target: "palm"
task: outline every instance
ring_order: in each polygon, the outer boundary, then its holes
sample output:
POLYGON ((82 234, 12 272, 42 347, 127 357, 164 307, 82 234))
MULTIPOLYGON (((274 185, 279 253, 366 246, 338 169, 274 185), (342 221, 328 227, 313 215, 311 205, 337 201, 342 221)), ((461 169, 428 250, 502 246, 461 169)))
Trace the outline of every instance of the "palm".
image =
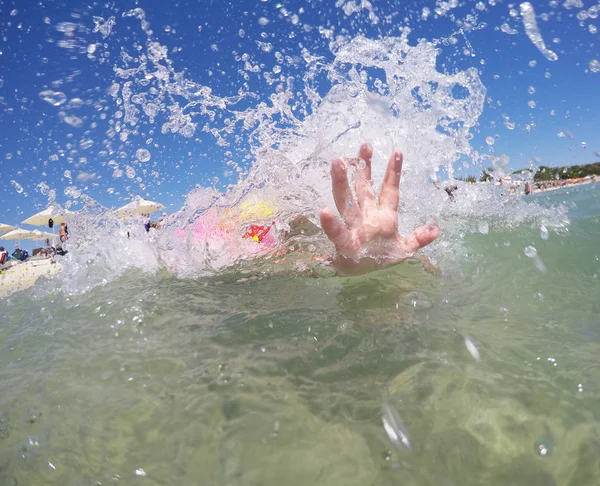
POLYGON ((347 163, 341 158, 335 159, 332 164, 332 189, 336 206, 345 224, 336 217, 332 210, 325 208, 321 213, 321 224, 328 237, 336 247, 339 264, 349 270, 362 270, 374 266, 397 263, 413 255, 417 251, 439 237, 440 230, 435 222, 418 228, 408 237, 401 237, 398 233, 398 220, 399 186, 403 158, 401 152, 395 150, 390 158, 378 201, 372 186, 371 172, 372 147, 368 144, 363 144, 359 152, 358 159, 353 159, 347 162, 355 167, 355 183, 356 203, 350 189, 347 163))

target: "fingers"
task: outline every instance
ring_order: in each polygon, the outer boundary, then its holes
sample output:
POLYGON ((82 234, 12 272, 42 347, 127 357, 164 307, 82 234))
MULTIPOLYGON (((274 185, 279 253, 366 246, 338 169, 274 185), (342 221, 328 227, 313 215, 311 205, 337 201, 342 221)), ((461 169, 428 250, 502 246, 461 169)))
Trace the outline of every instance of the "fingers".
POLYGON ((401 152, 396 150, 392 154, 389 160, 382 186, 379 202, 380 207, 390 208, 394 212, 398 210, 399 196, 399 186, 403 160, 403 156, 401 152))
POLYGON ((351 214, 353 199, 349 186, 346 163, 340 158, 338 158, 333 161, 331 170, 332 184, 332 190, 335 203, 340 215, 345 219, 351 214))
POLYGON ((440 236, 440 229, 436 222, 433 222, 415 229, 411 235, 405 239, 405 243, 409 251, 415 252, 432 242, 440 236))
POLYGON ((335 246, 337 250, 341 250, 348 245, 351 238, 351 232, 329 208, 326 208, 321 211, 320 218, 321 225, 326 235, 335 246))
POLYGON ((371 145, 366 143, 361 146, 358 155, 358 159, 355 163, 356 168, 355 177, 355 188, 358 204, 364 210, 368 210, 370 205, 371 208, 376 208, 376 198, 371 179, 371 166, 373 150, 371 145))
POLYGON ((362 171, 366 180, 371 180, 371 166, 373 151, 371 144, 367 143, 363 143, 360 148, 358 155, 359 159, 364 160, 366 165, 362 171))

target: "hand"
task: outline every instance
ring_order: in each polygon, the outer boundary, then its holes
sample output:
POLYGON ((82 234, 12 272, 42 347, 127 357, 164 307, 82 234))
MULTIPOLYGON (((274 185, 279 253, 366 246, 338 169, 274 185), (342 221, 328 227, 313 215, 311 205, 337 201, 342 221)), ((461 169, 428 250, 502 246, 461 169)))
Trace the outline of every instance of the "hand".
POLYGON ((440 234, 439 226, 434 222, 416 229, 407 237, 398 236, 398 219, 399 185, 402 168, 403 156, 400 151, 394 151, 390 157, 378 202, 373 188, 371 178, 371 162, 373 150, 370 144, 362 144, 357 159, 345 161, 341 158, 334 159, 331 170, 333 194, 336 206, 344 222, 339 219, 331 209, 326 208, 321 211, 320 219, 323 230, 335 246, 337 253, 336 264, 341 271, 351 273, 363 273, 379 267, 398 263, 412 256, 421 248, 435 240, 440 234), (348 163, 355 167, 355 190, 357 201, 355 202, 349 185, 348 174, 348 163))

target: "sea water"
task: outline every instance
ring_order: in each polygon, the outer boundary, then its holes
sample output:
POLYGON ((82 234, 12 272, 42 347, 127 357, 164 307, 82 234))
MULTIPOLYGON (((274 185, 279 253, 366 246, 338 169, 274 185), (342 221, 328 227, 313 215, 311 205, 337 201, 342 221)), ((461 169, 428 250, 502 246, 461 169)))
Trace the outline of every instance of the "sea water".
POLYGON ((465 238, 461 263, 442 277, 427 274, 420 265, 407 263, 358 278, 313 278, 289 273, 275 276, 229 273, 197 279, 179 279, 167 273, 150 274, 132 270, 91 292, 69 295, 53 292, 44 295, 33 289, 0 301, 0 476, 2 484, 115 484, 119 483, 264 485, 293 484, 379 484, 594 485, 600 475, 599 373, 597 367, 600 260, 600 192, 596 184, 535 196, 541 205, 563 203, 572 208, 569 232, 542 237, 539 230, 494 228, 465 238), (391 407, 410 446, 391 442, 382 421, 382 407, 391 407), (534 247, 545 268, 542 273, 523 248, 534 247))
MULTIPOLYGON (((472 33, 489 27, 485 16, 496 1, 465 6, 452 1, 412 10, 390 1, 387 11, 368 2, 335 2, 335 14, 319 25, 277 3, 274 19, 258 18, 260 26, 277 19, 285 24, 286 38, 240 41, 238 79, 195 80, 150 22, 153 12, 107 5, 103 16, 77 11, 66 21, 45 17, 54 32, 49 38, 77 65, 37 94, 69 132, 65 142, 44 131, 55 152, 41 165, 61 167, 66 187, 52 187, 42 174, 36 189, 53 204, 66 195, 64 207, 79 210, 71 221, 69 249, 60 275, 0 301, 0 484, 99 484, 306 485, 401 484, 412 485, 596 485, 600 477, 597 368, 600 255, 600 192, 595 184, 522 198, 492 184, 459 184, 455 202, 433 185, 467 168, 491 167, 502 176, 508 159, 493 150, 497 134, 488 135, 483 149, 473 142, 486 106, 495 105, 473 61, 472 33), (353 156, 364 139, 374 143, 374 183, 379 186, 391 149, 401 148, 405 155, 398 226, 403 235, 433 217, 441 224, 442 237, 424 251, 438 271, 430 274, 416 260, 353 279, 314 273, 301 266, 275 266, 270 251, 249 253, 237 229, 231 238, 195 237, 199 222, 238 213, 249 197, 272 208, 272 214, 249 222, 272 224, 277 235, 289 228, 289 220, 300 213, 316 224, 320 208, 333 205, 328 170, 333 156, 353 156), (220 157, 223 179, 185 192, 185 203, 166 219, 162 230, 144 234, 140 225, 122 221, 73 180, 75 169, 103 172, 96 184, 110 195, 120 183, 128 197, 178 182, 194 185, 202 165, 162 160, 175 145, 208 143, 221 147, 199 161, 220 157), (82 94, 67 86, 84 71, 103 80, 82 94), (434 25, 425 36, 411 35, 411 29, 430 19, 434 25)), ((533 5, 525 2, 497 29, 514 36, 521 21, 527 38, 549 62, 558 57, 542 38, 533 5)), ((332 255, 332 247, 320 233, 300 236, 294 242, 314 254, 332 255)), ((564 12, 576 8, 579 23, 597 18, 597 10, 565 1, 564 12)), ((519 131, 535 130, 535 121, 519 121, 519 131)), ((503 114, 505 128, 515 130, 515 122, 503 114)), ((552 1, 550 7, 560 18, 563 7, 552 1)), ((62 56, 49 60, 62 69, 62 56)), ((13 185, 20 195, 25 190, 16 180, 13 185)))

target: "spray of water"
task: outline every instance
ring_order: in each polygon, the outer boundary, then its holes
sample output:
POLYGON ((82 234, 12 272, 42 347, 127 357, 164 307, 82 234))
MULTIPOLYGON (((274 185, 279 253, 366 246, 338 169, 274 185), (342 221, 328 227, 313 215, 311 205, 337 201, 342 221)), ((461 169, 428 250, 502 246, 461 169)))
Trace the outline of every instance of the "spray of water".
MULTIPOLYGON (((133 159, 126 163, 116 157, 108 163, 117 179, 126 175, 143 190, 146 177, 161 178, 161 173, 147 169, 153 162, 151 130, 145 148, 131 142, 144 134, 147 126, 158 127, 161 133, 192 140, 200 133, 210 134, 226 151, 226 164, 239 180, 224 190, 201 186, 188 193, 184 206, 164 221, 161 231, 143 234, 140 223, 121 221, 112 212, 88 200, 72 224, 78 236, 72 242, 71 263, 77 275, 87 274, 82 269, 91 262, 105 269, 82 279, 96 283, 107 281, 130 265, 152 270, 163 268, 180 275, 198 275, 208 271, 219 271, 245 259, 271 252, 276 245, 259 246, 241 236, 249 224, 270 224, 275 240, 295 215, 303 214, 316 223, 320 207, 333 205, 328 172, 331 158, 338 155, 354 156, 361 141, 371 141, 375 150, 373 177, 376 185, 381 182, 387 157, 394 148, 400 148, 405 156, 399 226, 404 233, 434 217, 444 230, 444 242, 427 250, 435 260, 451 255, 464 232, 514 227, 531 222, 555 229, 569 223, 563 211, 548 211, 508 196, 491 185, 460 184, 454 204, 433 183, 448 175, 452 179, 457 162, 478 167, 491 162, 500 177, 507 158, 483 156, 472 147, 472 137, 484 108, 487 93, 475 67, 449 72, 438 67, 439 46, 452 44, 453 37, 431 41, 411 39, 409 28, 400 28, 398 36, 373 39, 363 36, 335 36, 323 30, 329 41, 329 56, 317 55, 299 43, 297 56, 288 62, 303 64, 302 76, 264 76, 274 87, 268 98, 245 86, 229 96, 216 95, 211 87, 191 80, 169 57, 169 51, 155 35, 143 9, 137 8, 109 18, 94 17, 93 33, 104 41, 86 44, 78 34, 83 30, 76 24, 62 23, 56 27, 65 37, 60 47, 82 53, 101 64, 106 62, 110 37, 117 23, 135 20, 144 40, 123 46, 112 70, 114 75, 106 96, 96 101, 97 110, 108 112, 112 102, 112 118, 104 143, 108 153, 120 144, 135 147, 133 159), (246 155, 235 161, 234 151, 246 155)), ((364 13, 375 26, 381 18, 370 2, 338 2, 337 6, 349 17, 364 13)), ((520 11, 528 37, 550 58, 537 29, 532 6, 524 2, 520 11)), ((76 109, 78 104, 59 91, 43 90, 40 98, 58 109, 76 109)), ((478 5, 458 33, 486 26, 476 16, 488 7, 478 5)), ((440 2, 434 14, 447 17, 457 6, 450 2, 440 2)), ((260 69, 248 54, 239 55, 247 74, 260 69)), ((75 127, 81 118, 64 111, 63 121, 75 127)), ((331 251, 323 239, 316 241, 316 251, 331 251)), ((426 22, 432 12, 423 10, 416 21, 426 22)), ((67 195, 73 198, 85 198, 74 186, 67 195)), ((94 143, 84 136, 79 145, 85 149, 94 143)), ((267 42, 258 45, 265 53, 272 49, 267 42)), ((93 179, 94 175, 86 172, 83 178, 93 179)))

